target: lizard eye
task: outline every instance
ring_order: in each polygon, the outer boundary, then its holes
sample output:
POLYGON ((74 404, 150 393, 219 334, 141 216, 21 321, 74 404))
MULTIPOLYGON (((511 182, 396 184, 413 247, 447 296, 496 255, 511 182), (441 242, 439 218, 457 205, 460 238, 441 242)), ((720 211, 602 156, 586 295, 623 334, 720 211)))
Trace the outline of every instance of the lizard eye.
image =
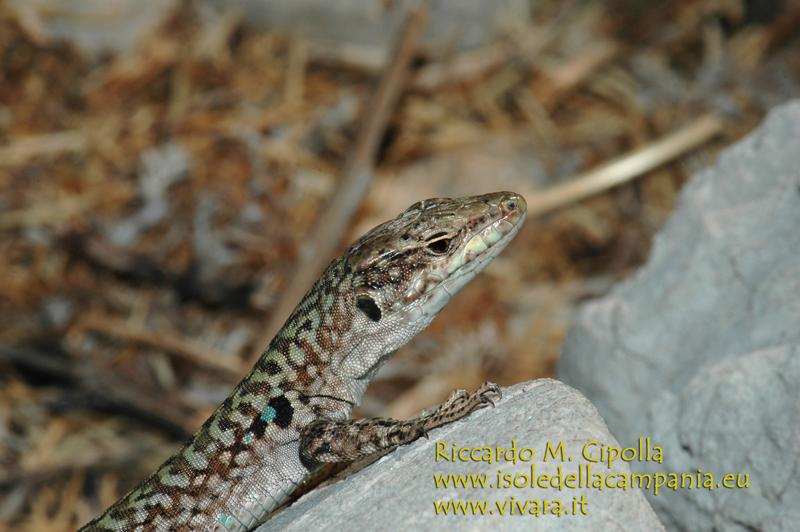
POLYGON ((356 304, 357 308, 366 315, 366 317, 375 322, 377 322, 382 318, 382 314, 380 309, 372 298, 365 295, 357 297, 356 304))
POLYGON ((439 255, 443 255, 449 250, 452 239, 447 237, 447 233, 437 233, 430 236, 427 240, 427 249, 434 254, 439 255))

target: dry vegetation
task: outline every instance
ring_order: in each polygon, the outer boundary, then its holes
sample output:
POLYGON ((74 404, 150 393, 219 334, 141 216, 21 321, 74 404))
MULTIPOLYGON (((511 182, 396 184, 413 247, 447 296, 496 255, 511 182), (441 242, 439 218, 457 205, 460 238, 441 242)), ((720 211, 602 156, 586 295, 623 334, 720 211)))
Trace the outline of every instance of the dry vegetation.
MULTIPOLYGON (((156 466, 223 399, 260 347, 270 315, 294 280, 298 254, 330 196, 342 185, 342 168, 359 136, 360 114, 380 75, 370 67, 329 52, 323 57, 299 37, 248 30, 236 16, 202 17, 185 8, 165 21, 133 54, 89 59, 65 42, 50 40, 30 18, 0 4, 0 481, 0 530, 73 530, 156 466)), ((453 387, 473 388, 486 377, 505 384, 551 375, 575 303, 604 291, 646 259, 650 240, 670 212, 683 181, 756 124, 770 107, 797 94, 800 83, 800 9, 797 2, 683 1, 658 3, 619 0, 598 3, 539 1, 534 19, 484 48, 450 58, 422 54, 404 83, 403 97, 380 135, 373 182, 347 232, 333 242, 340 247, 370 225, 429 194, 512 188, 535 200, 536 189, 570 182, 576 174, 644 148, 712 113, 715 127, 687 143, 690 155, 672 156, 637 180, 531 220, 512 247, 423 334, 389 363, 368 395, 361 413, 404 416, 441 400, 453 387)))

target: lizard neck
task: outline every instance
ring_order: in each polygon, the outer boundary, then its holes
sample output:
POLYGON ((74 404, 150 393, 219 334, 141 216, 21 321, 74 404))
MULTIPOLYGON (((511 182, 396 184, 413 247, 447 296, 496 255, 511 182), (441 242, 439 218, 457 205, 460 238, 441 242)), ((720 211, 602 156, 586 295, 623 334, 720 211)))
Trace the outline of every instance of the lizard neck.
POLYGON ((340 258, 330 264, 321 277, 307 293, 265 350, 248 377, 268 384, 271 389, 282 392, 293 391, 311 395, 325 392, 326 384, 335 374, 337 367, 354 343, 352 328, 355 313, 352 294, 348 291, 352 274, 344 259, 340 258))
POLYGON ((311 410, 310 420, 322 416, 334 419, 346 419, 354 406, 360 403, 369 382, 386 354, 386 350, 392 348, 391 342, 371 342, 365 345, 363 333, 358 335, 354 327, 362 317, 355 308, 355 296, 352 290, 353 273, 347 263, 346 256, 332 262, 320 278, 301 301, 268 346, 244 382, 266 384, 260 392, 273 396, 289 393, 298 395, 298 399, 308 405, 311 410))

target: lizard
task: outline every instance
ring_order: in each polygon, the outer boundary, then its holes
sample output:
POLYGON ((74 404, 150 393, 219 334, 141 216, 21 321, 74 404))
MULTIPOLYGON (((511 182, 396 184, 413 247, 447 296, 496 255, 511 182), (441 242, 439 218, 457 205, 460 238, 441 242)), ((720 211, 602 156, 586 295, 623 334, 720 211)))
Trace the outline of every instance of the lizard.
POLYGON ((428 431, 463 417, 498 400, 501 388, 488 381, 472 393, 458 389, 440 407, 408 420, 381 418, 350 419, 352 409, 361 402, 367 386, 387 358, 429 324, 450 299, 507 246, 522 226, 527 208, 524 197, 511 191, 459 198, 432 198, 415 203, 396 217, 368 231, 328 266, 263 352, 253 368, 187 443, 146 479, 80 530, 85 531, 250 530, 262 522, 323 463, 356 461, 427 436, 428 431))

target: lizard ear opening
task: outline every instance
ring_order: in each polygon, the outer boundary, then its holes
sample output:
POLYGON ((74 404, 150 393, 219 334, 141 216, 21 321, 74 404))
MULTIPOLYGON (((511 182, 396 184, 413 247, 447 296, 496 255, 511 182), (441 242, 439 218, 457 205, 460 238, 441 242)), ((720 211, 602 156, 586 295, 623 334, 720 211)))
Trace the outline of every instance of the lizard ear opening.
POLYGON ((381 319, 382 315, 381 311, 374 300, 367 295, 359 295, 356 301, 356 307, 368 317, 371 321, 377 322, 381 319))

